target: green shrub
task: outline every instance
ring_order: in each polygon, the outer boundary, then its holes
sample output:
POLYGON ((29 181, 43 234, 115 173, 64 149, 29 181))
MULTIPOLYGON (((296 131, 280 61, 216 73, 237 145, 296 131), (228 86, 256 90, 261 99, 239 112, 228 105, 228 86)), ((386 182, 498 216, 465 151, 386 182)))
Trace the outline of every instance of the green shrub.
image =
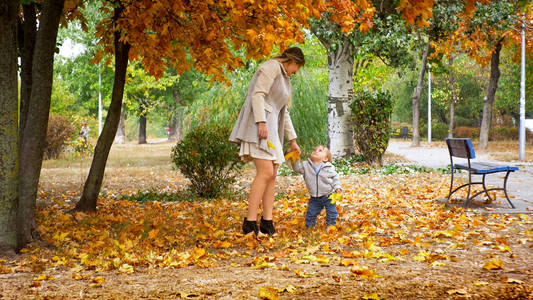
POLYGON ((492 127, 489 132, 489 139, 492 140, 498 141, 509 140, 518 140, 519 136, 519 131, 517 127, 492 127))
POLYGON ((65 149, 68 141, 73 138, 75 134, 75 130, 70 121, 66 118, 62 116, 58 115, 50 115, 48 122, 47 134, 45 147, 44 154, 45 159, 57 158, 61 152, 65 149))
POLYGON ((191 181, 191 188, 193 192, 202 197, 210 198, 214 198, 222 194, 231 184, 235 182, 235 178, 244 165, 238 155, 238 147, 228 140, 231 131, 228 127, 224 125, 202 124, 188 132, 184 138, 172 149, 171 158, 175 165, 183 174, 187 178, 191 181))
MULTIPOLYGON (((439 122, 433 122, 432 125, 432 129, 431 136, 433 140, 443 140, 447 138, 448 136, 448 124, 443 123, 439 122)), ((427 138, 427 124, 426 124, 421 127, 420 135, 423 137, 426 136, 427 138)))
POLYGON ((355 95, 350 107, 353 113, 354 137, 356 146, 367 162, 373 165, 381 165, 383 155, 387 148, 390 137, 390 133, 391 125, 390 121, 392 110, 392 97, 390 93, 386 91, 372 91, 362 90, 355 95))
POLYGON ((460 126, 453 129, 453 136, 456 138, 468 138, 472 139, 474 135, 473 134, 473 128, 471 127, 464 126, 460 126))

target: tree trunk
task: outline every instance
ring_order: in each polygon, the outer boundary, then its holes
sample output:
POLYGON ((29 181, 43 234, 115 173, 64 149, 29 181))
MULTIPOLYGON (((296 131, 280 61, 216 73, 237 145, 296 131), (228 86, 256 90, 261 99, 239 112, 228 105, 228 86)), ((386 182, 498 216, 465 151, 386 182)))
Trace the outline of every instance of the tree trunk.
POLYGON ((117 131, 115 138, 115 143, 120 144, 124 144, 125 142, 125 105, 123 102, 120 115, 120 118, 117 131))
POLYGON ((178 90, 172 94, 174 94, 175 102, 174 114, 171 118, 169 124, 169 131, 168 142, 174 142, 182 140, 182 134, 183 130, 182 126, 184 114, 184 112, 182 108, 183 104, 180 96, 178 90))
POLYGON ((453 138, 454 123, 455 109, 455 105, 457 100, 455 90, 455 79, 453 69, 454 57, 451 55, 449 58, 449 83, 451 87, 451 92, 452 94, 450 104, 449 117, 449 121, 448 138, 453 138))
POLYGON ((139 127, 138 144, 145 144, 147 143, 146 134, 146 111, 139 116, 139 127))
POLYGON ((491 123, 492 115, 492 109, 498 85, 499 77, 500 77, 499 62, 500 53, 502 46, 503 38, 497 42, 496 47, 492 54, 491 59, 491 71, 489 84, 483 108, 483 114, 480 132, 478 149, 486 149, 488 145, 488 140, 491 123))
MULTIPOLYGON (((84 186, 83 193, 74 210, 79 211, 95 211, 97 204, 97 198, 101 188, 107 160, 117 129, 119 123, 128 62, 128 56, 130 48, 130 44, 119 41, 120 36, 120 32, 116 32, 114 37, 115 53, 115 72, 111 102, 101 135, 98 139, 95 149, 90 171, 84 186)), ((120 16, 122 9, 118 6, 115 10, 115 21, 120 16)))
POLYGON ((414 91, 412 101, 412 146, 420 146, 419 118, 420 102, 420 98, 422 90, 425 73, 426 69, 428 53, 430 46, 429 40, 422 54, 422 63, 417 82, 417 85, 414 91))
POLYGON ((0 254, 8 251, 11 252, 16 248, 17 234, 16 222, 18 198, 18 95, 18 86, 17 71, 18 67, 17 56, 16 32, 18 9, 18 0, 9 0, 0 2, 0 49, 2 49, 2 59, 0 59, 0 107, 0 228, 0 254))
POLYGON ((22 32, 19 38, 19 47, 21 54, 21 73, 20 102, 20 112, 19 135, 19 142, 23 141, 23 134, 26 123, 28 112, 28 107, 30 100, 32 84, 32 71, 33 57, 35 48, 36 32, 36 12, 34 3, 32 1, 31 3, 22 5, 23 9, 24 19, 21 24, 22 32))
POLYGON ((351 110, 349 105, 353 98, 353 69, 354 61, 352 53, 352 47, 349 41, 345 40, 342 47, 333 52, 328 51, 328 58, 329 78, 328 91, 329 95, 328 100, 328 146, 333 158, 346 157, 354 154, 353 129, 351 119, 351 110))
POLYGON ((38 236, 35 220, 35 205, 46 137, 51 99, 53 76, 53 64, 59 23, 63 8, 64 0, 50 0, 43 3, 42 11, 39 21, 39 29, 36 36, 32 68, 32 81, 30 101, 28 105, 28 119, 32 122, 26 122, 22 136, 25 138, 21 141, 20 158, 19 181, 19 196, 17 244, 19 249, 24 247, 38 236))

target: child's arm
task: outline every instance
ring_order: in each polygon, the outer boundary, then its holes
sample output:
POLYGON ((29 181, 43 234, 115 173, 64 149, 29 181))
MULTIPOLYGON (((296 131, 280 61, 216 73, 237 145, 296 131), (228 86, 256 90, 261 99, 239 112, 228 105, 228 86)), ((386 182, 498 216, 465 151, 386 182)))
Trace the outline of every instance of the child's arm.
POLYGON ((342 187, 341 185, 339 176, 335 169, 335 167, 333 167, 332 181, 332 185, 335 191, 338 192, 342 192, 342 187))
MULTIPOLYGON (((298 159, 294 164, 291 164, 291 166, 293 170, 294 171, 301 174, 304 174, 304 168, 302 163, 301 160, 298 159)), ((289 162, 290 164, 290 161, 289 162)))

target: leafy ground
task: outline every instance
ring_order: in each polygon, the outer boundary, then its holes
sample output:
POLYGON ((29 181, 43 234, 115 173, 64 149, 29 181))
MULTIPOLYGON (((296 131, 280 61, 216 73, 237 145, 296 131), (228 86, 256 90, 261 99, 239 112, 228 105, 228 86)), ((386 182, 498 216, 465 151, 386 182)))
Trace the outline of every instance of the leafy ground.
MULTIPOLYGON (((246 195, 254 170, 248 169, 235 187, 232 195, 215 201, 141 202, 123 200, 124 195, 139 195, 139 191, 149 191, 151 201, 158 195, 174 195, 168 199, 188 199, 185 180, 169 164, 170 143, 143 145, 113 145, 97 213, 67 213, 77 201, 91 158, 46 161, 42 173, 37 212, 38 228, 44 242, 33 244, 19 255, 0 257, 0 298, 176 298, 353 299, 533 299, 533 220, 531 215, 482 214, 457 208, 445 208, 438 200, 448 193, 449 175, 440 173, 342 175, 345 194, 339 205, 339 221, 337 228, 325 228, 323 215, 319 218, 317 230, 305 230, 304 217, 307 200, 303 181, 299 176, 279 177, 275 215, 276 236, 257 238, 241 235, 240 228, 246 208, 246 195)), ((388 156, 388 161, 401 159, 388 156)))

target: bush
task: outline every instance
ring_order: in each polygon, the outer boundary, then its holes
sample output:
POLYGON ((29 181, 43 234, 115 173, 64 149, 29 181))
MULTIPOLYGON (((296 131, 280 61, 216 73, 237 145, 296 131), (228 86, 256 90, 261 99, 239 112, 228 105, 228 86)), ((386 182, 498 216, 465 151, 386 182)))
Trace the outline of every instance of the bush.
POLYGON ((392 95, 386 91, 362 91, 358 92, 350 106, 353 113, 354 133, 354 140, 359 151, 368 163, 374 165, 381 165, 383 155, 387 148, 390 137, 391 125, 390 121, 392 110, 392 95))
MULTIPOLYGON (((432 129, 431 136, 433 140, 443 140, 447 138, 448 136, 448 128, 449 130, 448 124, 443 123, 439 122, 433 122, 432 125, 432 129)), ((427 124, 426 124, 421 127, 421 129, 420 133, 421 137, 426 136, 427 138, 427 124)))
POLYGON ((465 126, 460 126, 453 129, 453 136, 456 138, 468 138, 473 139, 474 135, 474 128, 465 126))
POLYGON ((191 188, 193 192, 202 197, 210 198, 214 198, 222 194, 231 184, 235 182, 235 177, 238 175, 244 164, 240 159, 238 155, 238 147, 228 140, 231 131, 228 126, 220 125, 216 125, 202 124, 188 132, 184 138, 172 150, 171 158, 175 165, 183 174, 187 178, 191 181, 191 188))
POLYGON ((519 136, 519 129, 516 127, 492 127, 489 132, 489 139, 492 140, 498 141, 509 140, 518 140, 519 136))
POLYGON ((75 130, 70 121, 66 118, 62 116, 58 115, 50 115, 48 123, 47 135, 46 140, 44 153, 45 159, 57 158, 61 152, 65 149, 67 142, 75 136, 75 130))

